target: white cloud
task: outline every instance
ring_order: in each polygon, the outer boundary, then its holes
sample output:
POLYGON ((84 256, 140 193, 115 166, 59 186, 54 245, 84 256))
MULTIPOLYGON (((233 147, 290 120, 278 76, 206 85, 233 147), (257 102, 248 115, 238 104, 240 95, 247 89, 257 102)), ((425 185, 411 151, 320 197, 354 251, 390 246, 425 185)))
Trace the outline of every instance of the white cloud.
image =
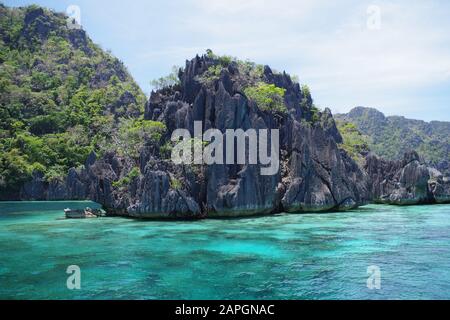
MULTIPOLYGON (((173 64, 183 64, 185 60, 209 48, 220 54, 229 54, 269 65, 276 69, 299 75, 301 82, 309 84, 318 105, 330 107, 335 110, 345 111, 356 105, 375 106, 390 114, 418 115, 423 119, 442 115, 450 120, 448 109, 450 102, 450 19, 450 2, 441 0, 342 0, 338 1, 320 0, 205 0, 151 1, 136 0, 126 4, 117 0, 101 0, 97 1, 79 0, 83 24, 91 37, 105 48, 110 49, 123 60, 144 90, 148 91, 148 81, 170 71, 173 64), (381 29, 377 31, 367 30, 367 8, 371 5, 379 6, 381 11, 381 29)), ((63 12, 70 1, 59 1, 57 5, 50 0, 34 0, 43 5, 51 5, 63 12)), ((28 4, 29 0, 7 0, 11 5, 28 4)))
POLYGON ((198 2, 193 14, 186 17, 185 25, 190 31, 202 34, 199 43, 220 53, 227 53, 273 65, 277 68, 298 74, 303 82, 310 84, 319 103, 345 110, 357 104, 375 103, 389 112, 389 108, 402 112, 408 110, 414 97, 405 96, 395 102, 385 99, 391 97, 394 89, 400 98, 403 90, 409 91, 437 84, 449 79, 450 65, 450 36, 444 10, 433 1, 421 2, 400 2, 380 1, 361 4, 357 1, 347 1, 334 6, 327 1, 211 1, 203 0, 198 2), (377 31, 367 29, 367 7, 374 4, 381 8, 381 29, 377 31))

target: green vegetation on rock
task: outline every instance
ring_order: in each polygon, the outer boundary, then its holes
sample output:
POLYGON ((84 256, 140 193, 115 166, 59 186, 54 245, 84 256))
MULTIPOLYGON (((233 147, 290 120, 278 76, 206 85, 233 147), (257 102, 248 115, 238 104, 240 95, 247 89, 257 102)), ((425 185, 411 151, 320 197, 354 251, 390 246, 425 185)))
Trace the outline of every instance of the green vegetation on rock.
POLYGON ((400 116, 386 116, 378 110, 371 108, 358 107, 353 109, 348 114, 336 114, 335 118, 342 121, 353 123, 362 134, 370 138, 368 142, 370 149, 378 155, 391 160, 398 160, 403 158, 404 153, 411 150, 415 150, 424 157, 427 162, 437 166, 437 168, 445 173, 450 173, 450 123, 437 121, 427 122, 419 120, 408 119, 400 116))
POLYGON ((180 83, 178 75, 180 68, 181 67, 175 66, 172 67, 172 72, 166 76, 161 77, 157 79, 152 80, 150 83, 151 87, 152 85, 153 90, 159 90, 163 88, 174 86, 179 84, 180 83))
POLYGON ((369 151, 369 138, 363 135, 359 132, 357 128, 354 124, 341 121, 336 121, 337 127, 342 137, 343 143, 339 146, 343 149, 357 162, 361 165, 364 161, 364 157, 369 151))
POLYGON ((237 58, 227 55, 221 55, 223 56, 217 55, 210 49, 207 49, 206 52, 207 57, 218 62, 222 67, 228 67, 233 61, 237 61, 237 58))
POLYGON ((218 65, 213 65, 208 68, 202 75, 198 77, 198 79, 201 84, 208 85, 212 85, 215 81, 219 80, 221 72, 223 68, 224 67, 220 64, 216 64, 218 65))
POLYGON ((170 180, 170 184, 171 188, 175 190, 179 190, 182 189, 182 183, 179 179, 172 176, 171 176, 170 180))
POLYGON ((206 53, 206 56, 213 64, 202 74, 198 76, 198 81, 203 84, 209 86, 213 85, 218 80, 223 69, 232 66, 238 70, 238 79, 234 79, 234 80, 246 85, 255 85, 260 82, 264 81, 263 72, 264 74, 264 66, 248 60, 242 60, 229 55, 218 55, 212 52, 209 48, 206 53))
POLYGON ((118 188, 122 188, 128 186, 135 178, 139 177, 140 172, 138 167, 133 167, 129 172, 127 175, 116 181, 112 183, 112 186, 118 188))
POLYGON ((140 119, 124 118, 120 120, 119 128, 112 136, 111 143, 113 144, 107 149, 111 149, 115 146, 119 155, 135 159, 139 157, 140 150, 144 145, 146 143, 158 144, 162 136, 166 131, 166 126, 162 122, 140 119))
POLYGON ((276 111, 286 113, 287 109, 284 103, 284 96, 286 89, 277 87, 273 84, 268 84, 263 82, 259 82, 256 86, 248 87, 244 90, 245 95, 250 99, 256 102, 258 106, 261 110, 268 111, 276 111))
POLYGON ((146 98, 120 61, 93 43, 82 29, 71 29, 67 27, 67 16, 36 6, 20 8, 8 8, 0 4, 0 192, 17 192, 23 182, 30 179, 33 170, 41 171, 48 180, 55 179, 66 174, 69 167, 77 167, 82 165, 91 151, 104 152, 102 148, 120 123, 121 118, 133 118, 141 115, 146 98))

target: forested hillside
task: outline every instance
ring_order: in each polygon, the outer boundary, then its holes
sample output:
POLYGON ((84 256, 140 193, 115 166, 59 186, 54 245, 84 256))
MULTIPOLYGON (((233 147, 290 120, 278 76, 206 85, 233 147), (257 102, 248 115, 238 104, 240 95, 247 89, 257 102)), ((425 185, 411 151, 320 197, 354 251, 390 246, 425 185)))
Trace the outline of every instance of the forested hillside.
POLYGON ((30 180, 33 171, 42 173, 47 181, 63 178, 70 167, 77 167, 83 164, 90 152, 94 150, 100 154, 120 146, 117 142, 118 136, 129 134, 130 129, 138 129, 148 124, 137 118, 142 115, 146 98, 120 61, 93 43, 81 28, 70 28, 65 15, 35 6, 20 8, 10 8, 0 5, 0 194, 4 197, 18 192, 24 181, 30 180))
POLYGON ((341 124, 350 123, 354 124, 359 131, 365 136, 370 149, 377 154, 387 159, 396 160, 402 159, 405 152, 412 150, 416 150, 426 161, 445 173, 450 173, 449 157, 450 149, 450 123, 438 121, 427 122, 420 120, 407 119, 401 116, 386 116, 378 110, 371 108, 358 107, 353 109, 348 114, 338 114, 334 116, 341 124))

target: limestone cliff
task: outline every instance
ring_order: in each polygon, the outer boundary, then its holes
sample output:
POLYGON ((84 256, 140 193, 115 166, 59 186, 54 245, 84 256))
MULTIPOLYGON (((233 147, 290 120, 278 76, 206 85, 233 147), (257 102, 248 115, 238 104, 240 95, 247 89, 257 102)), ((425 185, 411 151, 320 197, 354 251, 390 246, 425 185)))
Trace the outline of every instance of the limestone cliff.
POLYGON ((406 152, 402 160, 389 161, 372 154, 368 155, 366 162, 365 169, 370 177, 372 196, 374 201, 380 203, 403 205, 425 204, 438 203, 446 203, 450 202, 450 181, 446 178, 437 170, 427 166, 415 151, 406 152))
MULTIPOLYGON (((313 107, 312 100, 286 73, 275 73, 268 66, 264 67, 257 80, 285 89, 284 102, 286 112, 264 110, 244 93, 246 87, 255 83, 236 60, 224 65, 217 58, 205 55, 186 62, 185 69, 179 72, 180 83, 152 93, 145 110, 145 119, 163 122, 168 130, 159 145, 167 143, 173 130, 183 127, 193 131, 194 121, 202 121, 204 129, 215 128, 224 133, 226 129, 280 129, 280 166, 276 175, 264 176, 260 174, 260 164, 175 165, 162 155, 161 149, 148 144, 141 150, 139 174, 124 187, 114 187, 114 182, 124 176, 129 170, 124 161, 112 153, 94 162, 94 154, 82 170, 71 169, 63 187, 53 187, 52 191, 66 189, 66 196, 72 198, 89 198, 102 204, 111 213, 146 218, 188 218, 266 214, 281 212, 311 212, 345 210, 365 204, 370 200, 368 177, 348 155, 336 145, 341 139, 330 111, 319 112, 313 107), (219 66, 221 72, 206 83, 202 78, 208 71, 219 66)), ((46 198, 52 198, 60 196, 49 190, 46 198)))

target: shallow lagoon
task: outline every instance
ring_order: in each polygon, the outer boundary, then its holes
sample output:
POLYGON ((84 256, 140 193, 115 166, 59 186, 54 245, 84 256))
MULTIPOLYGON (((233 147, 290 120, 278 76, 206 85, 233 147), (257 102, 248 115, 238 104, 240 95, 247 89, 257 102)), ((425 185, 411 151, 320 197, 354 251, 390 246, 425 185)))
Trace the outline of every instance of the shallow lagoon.
POLYGON ((429 299, 450 299, 450 206, 443 205, 402 207, 371 205, 346 213, 282 215, 255 218, 182 222, 143 221, 120 218, 106 218, 75 220, 62 219, 64 207, 81 208, 94 205, 84 202, 1 202, 0 207, 0 299, 429 299), (81 290, 69 290, 66 286, 66 267, 77 264, 81 269, 81 290), (381 270, 381 290, 367 289, 367 266, 378 265, 381 270))

